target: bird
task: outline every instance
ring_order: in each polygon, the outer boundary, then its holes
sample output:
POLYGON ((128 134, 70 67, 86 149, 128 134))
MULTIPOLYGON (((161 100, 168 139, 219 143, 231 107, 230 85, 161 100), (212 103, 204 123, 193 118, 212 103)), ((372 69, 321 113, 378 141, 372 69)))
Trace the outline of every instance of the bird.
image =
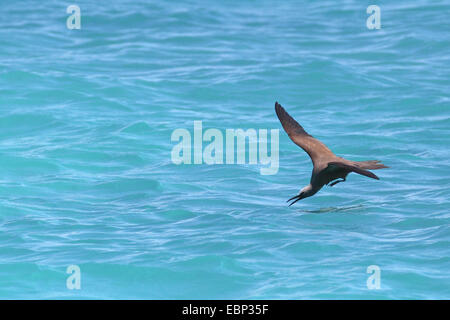
POLYGON ((299 191, 299 194, 286 201, 293 201, 288 205, 290 206, 302 199, 313 196, 325 185, 333 186, 346 180, 347 175, 352 172, 374 179, 379 180, 379 177, 370 171, 385 168, 390 168, 377 160, 361 161, 352 161, 337 156, 323 143, 306 132, 302 126, 293 118, 287 112, 278 102, 275 102, 275 109, 277 116, 286 132, 291 140, 308 154, 312 161, 313 167, 310 183, 299 191))

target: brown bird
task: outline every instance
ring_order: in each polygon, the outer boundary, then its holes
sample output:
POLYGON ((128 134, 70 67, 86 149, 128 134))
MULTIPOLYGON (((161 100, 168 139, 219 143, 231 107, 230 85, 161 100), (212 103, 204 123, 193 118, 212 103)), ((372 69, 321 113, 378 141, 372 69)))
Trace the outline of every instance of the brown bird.
POLYGON ((377 176, 368 170, 372 170, 388 168, 377 160, 363 161, 352 161, 337 156, 323 143, 307 133, 299 123, 292 118, 277 101, 275 104, 275 111, 284 129, 292 141, 304 150, 311 158, 313 165, 313 169, 310 184, 300 190, 299 194, 286 201, 295 200, 288 205, 290 206, 300 200, 311 196, 315 194, 325 185, 333 186, 338 183, 346 181, 346 178, 349 173, 353 172, 375 179, 380 180, 377 176))

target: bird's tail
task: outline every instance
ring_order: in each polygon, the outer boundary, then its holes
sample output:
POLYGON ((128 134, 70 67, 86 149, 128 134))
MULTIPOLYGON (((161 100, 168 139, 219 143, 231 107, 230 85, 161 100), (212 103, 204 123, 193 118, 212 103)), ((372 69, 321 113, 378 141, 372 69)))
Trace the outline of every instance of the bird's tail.
POLYGON ((354 165, 362 169, 370 170, 374 170, 386 168, 390 168, 387 166, 386 166, 379 161, 377 160, 371 160, 367 161, 352 161, 354 165))

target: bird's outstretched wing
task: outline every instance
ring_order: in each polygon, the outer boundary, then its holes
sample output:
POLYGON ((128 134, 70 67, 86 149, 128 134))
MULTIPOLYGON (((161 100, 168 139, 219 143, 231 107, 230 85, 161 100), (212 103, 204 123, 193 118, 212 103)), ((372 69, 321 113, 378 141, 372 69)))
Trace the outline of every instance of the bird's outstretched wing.
POLYGON ((379 177, 369 171, 353 165, 343 162, 335 161, 337 162, 329 162, 328 164, 328 168, 331 169, 339 168, 346 171, 350 172, 354 172, 371 178, 379 180, 379 177))
POLYGON ((276 101, 275 106, 276 113, 284 129, 292 141, 303 149, 310 157, 313 163, 316 164, 319 160, 328 158, 331 159, 336 158, 332 151, 324 144, 307 133, 299 123, 290 116, 280 104, 276 101))

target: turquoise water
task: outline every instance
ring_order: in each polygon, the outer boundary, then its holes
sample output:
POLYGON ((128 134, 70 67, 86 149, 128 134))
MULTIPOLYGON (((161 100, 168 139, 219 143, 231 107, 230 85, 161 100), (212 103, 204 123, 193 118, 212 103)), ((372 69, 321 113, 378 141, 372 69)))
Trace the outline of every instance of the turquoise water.
POLYGON ((449 1, 384 2, 345 1, 338 5, 333 1, 130 1, 76 1, 81 9, 81 30, 67 30, 67 1, 1 1, 0 15, 0 299, 70 298, 177 299, 187 298, 314 299, 418 299, 450 299, 450 177, 450 38, 449 1), (379 159, 392 168, 378 171, 380 182, 353 174, 343 183, 323 189, 316 195, 288 208, 285 201, 308 183, 312 167, 307 156, 280 129, 278 174, 260 175, 260 165, 175 165, 171 158, 171 133, 179 127, 193 131, 193 120, 202 120, 204 128, 282 129, 272 107, 277 100, 312 134, 326 143, 336 154, 355 160, 379 159), (366 28, 366 7, 377 3, 381 9, 381 30, 366 28), (77 264, 81 271, 81 290, 68 290, 66 267, 77 264), (378 265, 381 271, 381 289, 368 290, 366 283, 369 265, 378 265))

